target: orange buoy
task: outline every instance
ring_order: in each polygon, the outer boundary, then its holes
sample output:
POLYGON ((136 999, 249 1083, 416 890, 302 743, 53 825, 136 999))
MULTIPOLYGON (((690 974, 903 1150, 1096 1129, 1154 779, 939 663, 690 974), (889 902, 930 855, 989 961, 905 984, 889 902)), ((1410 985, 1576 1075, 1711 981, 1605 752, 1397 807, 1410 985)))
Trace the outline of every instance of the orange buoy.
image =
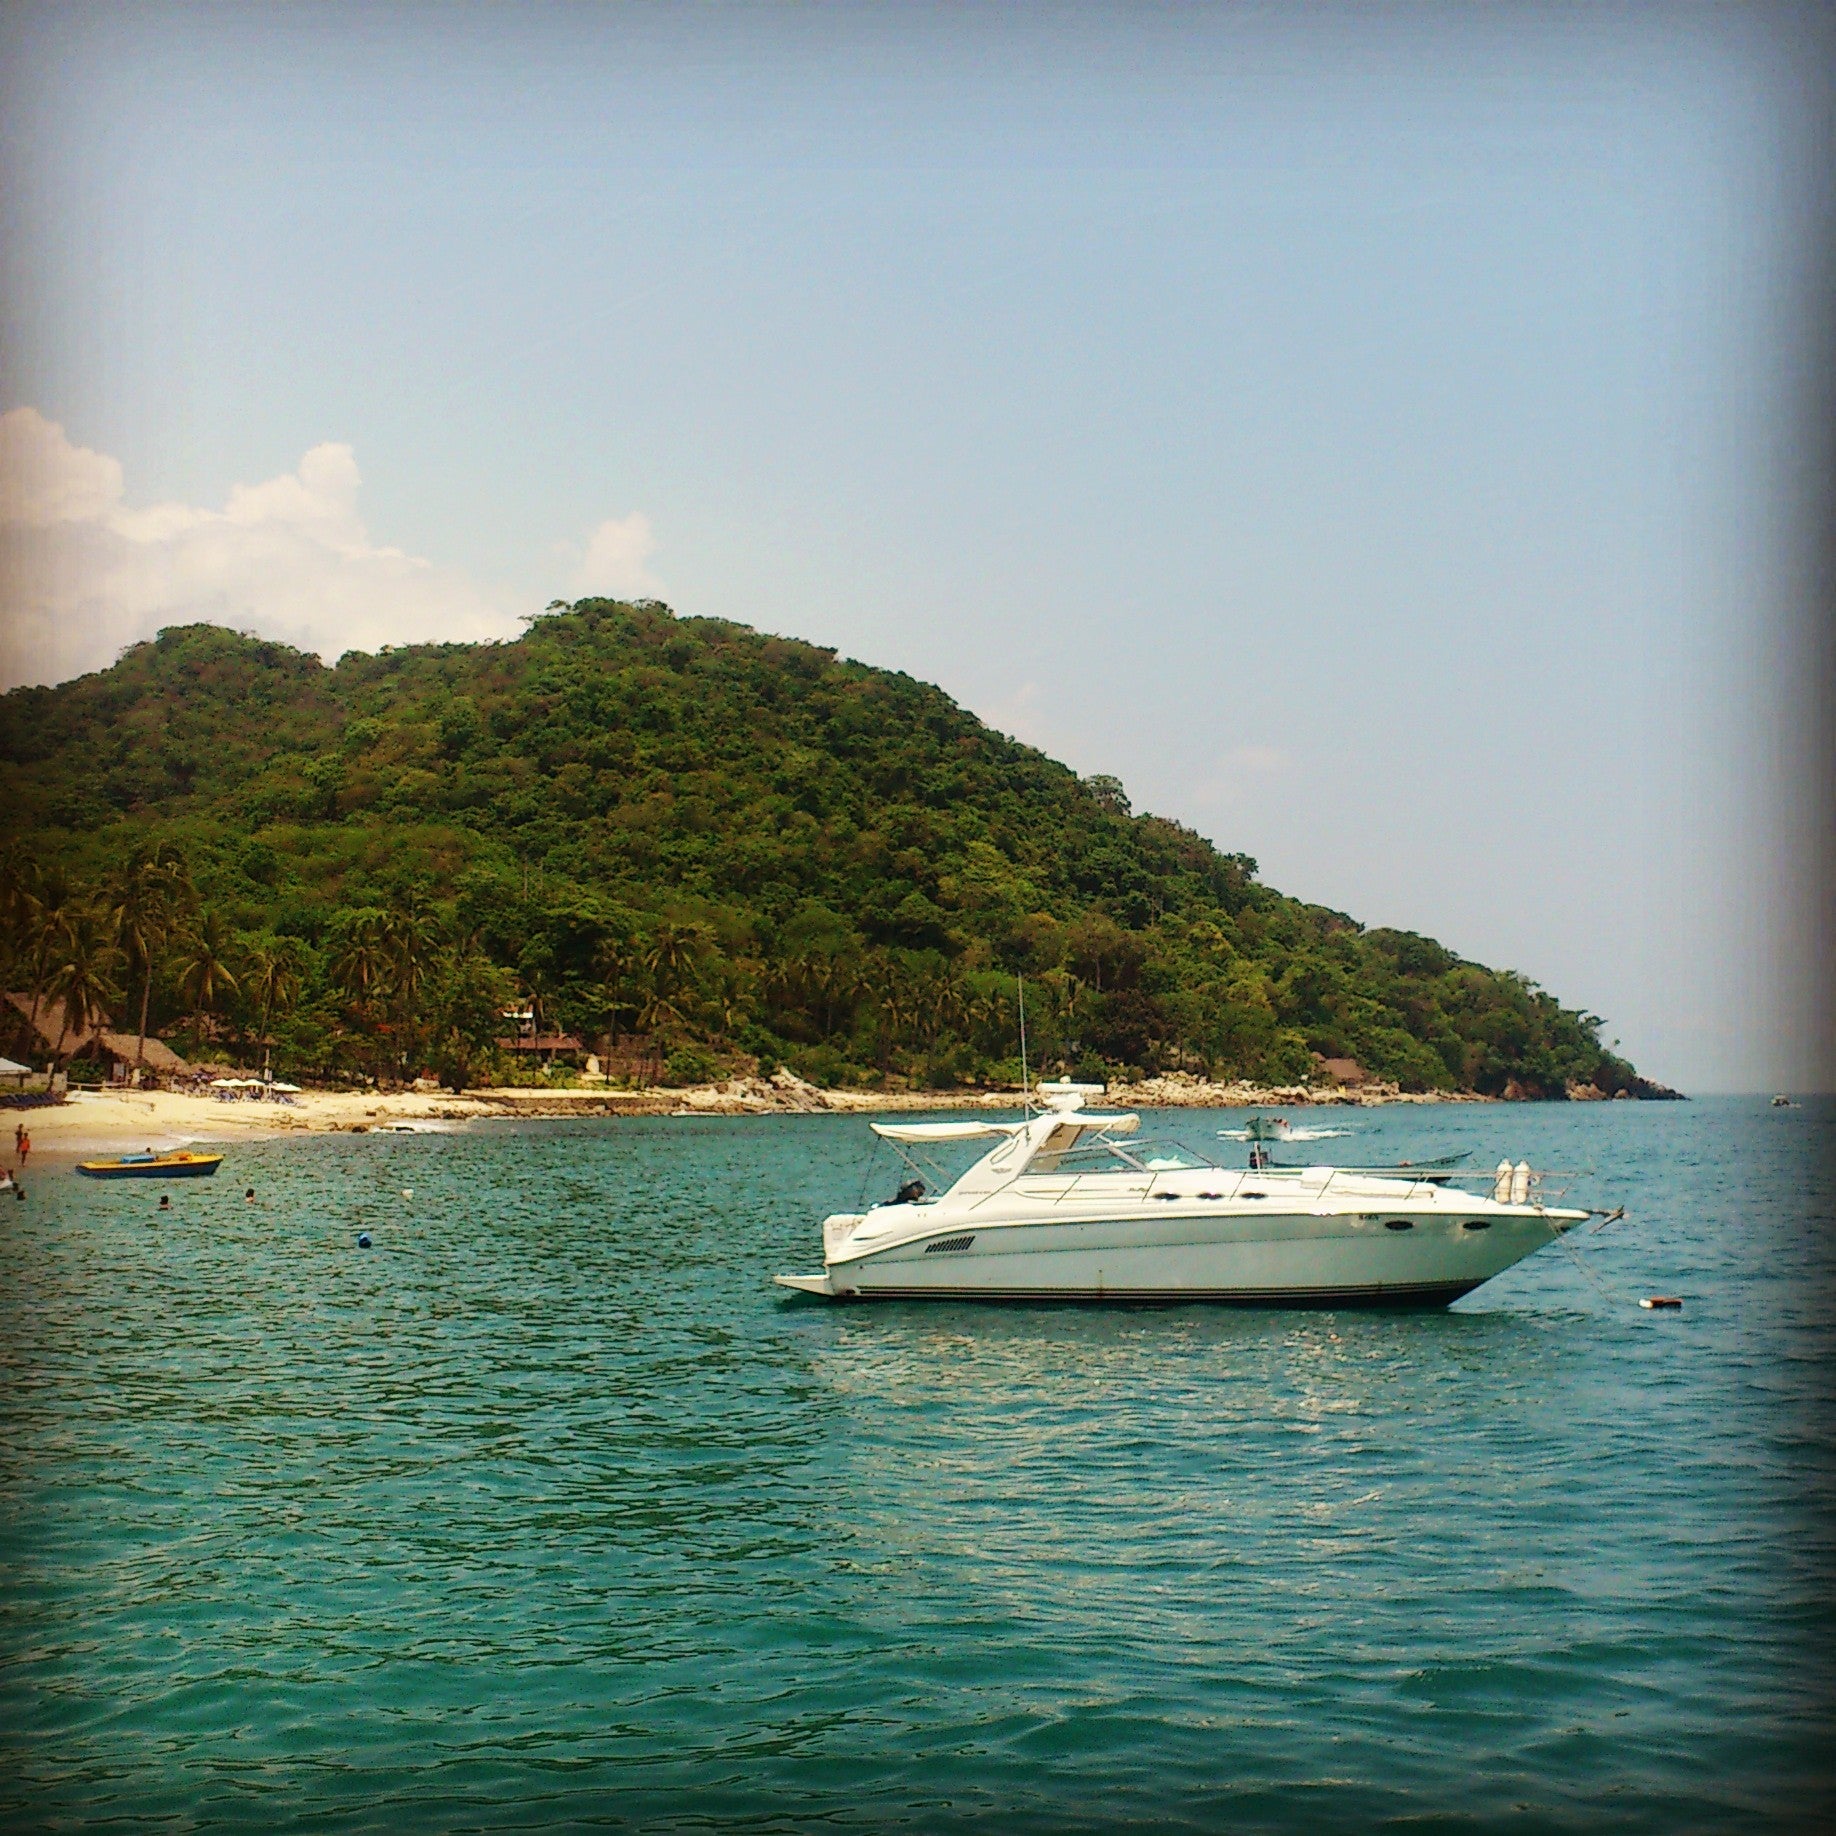
POLYGON ((1665 1309, 1681 1309, 1683 1304, 1682 1297, 1664 1296, 1643 1297, 1639 1303, 1642 1308, 1650 1310, 1665 1309))

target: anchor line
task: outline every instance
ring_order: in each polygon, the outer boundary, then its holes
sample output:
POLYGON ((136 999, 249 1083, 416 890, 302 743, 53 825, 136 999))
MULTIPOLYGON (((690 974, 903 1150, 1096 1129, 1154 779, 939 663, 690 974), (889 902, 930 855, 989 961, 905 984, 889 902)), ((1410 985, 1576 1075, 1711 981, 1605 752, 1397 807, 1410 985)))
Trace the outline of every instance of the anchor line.
MULTIPOLYGON (((1568 1233, 1560 1231, 1549 1225, 1552 1239, 1560 1245, 1582 1275, 1603 1299, 1613 1306, 1636 1306, 1636 1303, 1609 1290, 1590 1268, 1570 1241, 1568 1233)), ((1623 1206, 1618 1214, 1623 1217, 1623 1206)))

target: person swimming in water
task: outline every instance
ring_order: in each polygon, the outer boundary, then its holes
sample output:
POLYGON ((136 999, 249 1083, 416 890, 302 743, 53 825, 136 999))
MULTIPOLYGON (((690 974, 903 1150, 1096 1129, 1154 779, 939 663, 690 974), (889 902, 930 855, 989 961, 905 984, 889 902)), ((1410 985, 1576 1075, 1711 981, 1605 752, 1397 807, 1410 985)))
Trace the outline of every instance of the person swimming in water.
POLYGON ((255 1201, 255 1188, 249 1187, 245 1192, 245 1202, 252 1203, 255 1201))
POLYGON ((171 1210, 171 1201, 169 1195, 162 1194, 159 1201, 157 1209, 163 1212, 171 1210))

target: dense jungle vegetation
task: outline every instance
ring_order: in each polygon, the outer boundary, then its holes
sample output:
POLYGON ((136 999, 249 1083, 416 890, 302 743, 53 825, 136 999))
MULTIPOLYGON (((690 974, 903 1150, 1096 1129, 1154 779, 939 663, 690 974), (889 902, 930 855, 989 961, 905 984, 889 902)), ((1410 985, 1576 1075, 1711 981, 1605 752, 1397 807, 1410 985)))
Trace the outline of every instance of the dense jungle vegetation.
POLYGON ((1631 1067, 1601 1048, 1598 1017, 1570 1010, 1520 976, 1465 962, 1426 937, 1361 925, 1261 886, 1254 864, 1161 817, 1134 814, 1115 780, 1087 779, 984 726, 932 686, 728 622, 675 617, 661 604, 588 600, 535 619, 515 643, 397 648, 328 666, 283 646, 202 624, 169 629, 98 674, 0 699, 0 814, 6 987, 61 996, 77 1019, 100 1008, 202 1056, 257 1061, 265 1038, 281 1074, 397 1079, 431 1067, 455 1085, 501 1074, 492 1042, 517 996, 535 1004, 541 1026, 653 1053, 673 1082, 782 1061, 814 1081, 937 1085, 1017 1075, 1015 977, 1024 974, 1035 1065, 1092 1075, 1184 1069, 1287 1083, 1310 1076, 1316 1055, 1350 1059, 1407 1087, 1560 1095, 1570 1083, 1642 1089, 1631 1067))

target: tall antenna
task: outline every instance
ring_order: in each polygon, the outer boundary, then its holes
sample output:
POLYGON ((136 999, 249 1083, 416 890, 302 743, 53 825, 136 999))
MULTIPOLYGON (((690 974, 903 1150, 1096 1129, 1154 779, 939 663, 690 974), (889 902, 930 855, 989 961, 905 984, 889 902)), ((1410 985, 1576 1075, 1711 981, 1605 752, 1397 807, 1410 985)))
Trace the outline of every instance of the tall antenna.
POLYGON ((1024 988, 1024 976, 1017 976, 1019 1018, 1020 1052, 1022 1067, 1023 1099, 1023 1113, 1030 1120, 1030 1079, 1028 1074, 1024 988))

